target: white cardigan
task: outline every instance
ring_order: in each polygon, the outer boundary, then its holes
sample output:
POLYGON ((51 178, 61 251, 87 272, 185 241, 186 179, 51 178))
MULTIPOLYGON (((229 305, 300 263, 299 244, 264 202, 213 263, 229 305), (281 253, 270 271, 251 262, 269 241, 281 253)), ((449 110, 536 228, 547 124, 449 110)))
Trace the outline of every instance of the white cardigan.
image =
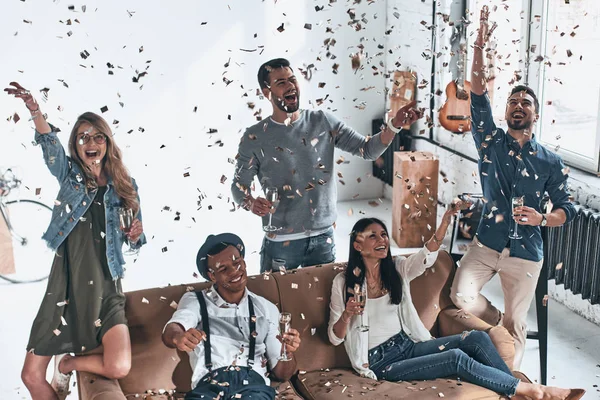
MULTIPOLYGON (((328 335, 331 343, 336 346, 344 342, 345 348, 354 369, 361 375, 373 379, 377 379, 375 373, 369 368, 368 355, 368 332, 360 332, 357 328, 360 323, 360 316, 353 316, 346 331, 346 337, 341 339, 336 336, 333 330, 333 326, 339 319, 345 309, 345 280, 344 271, 335 277, 333 282, 330 306, 330 316, 328 328, 328 335)), ((401 321, 404 332, 415 342, 427 341, 432 338, 430 333, 423 324, 413 304, 410 289, 410 281, 419 276, 435 263, 438 255, 437 251, 431 252, 425 247, 409 257, 396 257, 395 262, 396 268, 402 279, 402 299, 398 307, 398 317, 401 321)), ((368 326, 368 304, 363 315, 364 323, 368 326)))

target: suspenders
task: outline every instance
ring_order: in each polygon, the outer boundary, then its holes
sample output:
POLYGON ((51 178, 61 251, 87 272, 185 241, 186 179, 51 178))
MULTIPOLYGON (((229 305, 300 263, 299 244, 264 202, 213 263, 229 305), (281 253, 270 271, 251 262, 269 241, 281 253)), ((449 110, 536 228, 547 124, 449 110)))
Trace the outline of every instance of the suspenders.
MULTIPOLYGON (((204 341, 205 365, 208 370, 212 372, 211 345, 210 340, 209 321, 206 303, 202 291, 195 291, 196 295, 200 304, 202 323, 202 329, 206 335, 206 340, 204 341)), ((256 337, 256 318, 252 301, 250 295, 247 295, 249 314, 249 329, 250 327, 249 348, 248 365, 250 368, 254 365, 256 337)))

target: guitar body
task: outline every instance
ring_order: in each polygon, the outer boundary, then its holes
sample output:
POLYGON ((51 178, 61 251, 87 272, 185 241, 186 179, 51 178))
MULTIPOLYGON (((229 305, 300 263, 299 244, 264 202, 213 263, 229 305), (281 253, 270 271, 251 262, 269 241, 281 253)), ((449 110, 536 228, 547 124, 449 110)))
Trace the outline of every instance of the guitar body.
POLYGON ((471 85, 469 81, 464 81, 464 87, 460 89, 455 80, 451 81, 446 88, 446 92, 447 100, 440 110, 438 115, 441 125, 446 129, 454 133, 460 134, 470 132, 471 128, 471 118, 470 97, 471 85))

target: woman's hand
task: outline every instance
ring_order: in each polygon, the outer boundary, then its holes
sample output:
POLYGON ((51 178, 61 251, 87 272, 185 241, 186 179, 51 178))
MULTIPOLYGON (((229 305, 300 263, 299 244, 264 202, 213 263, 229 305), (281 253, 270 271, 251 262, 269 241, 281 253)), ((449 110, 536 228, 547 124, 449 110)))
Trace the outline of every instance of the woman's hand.
POLYGON ((346 303, 346 307, 343 313, 342 312, 342 317, 344 320, 349 322, 350 318, 355 315, 360 315, 362 314, 364 310, 364 306, 361 304, 355 301, 354 297, 350 297, 348 301, 346 303), (346 316, 343 315, 346 314, 346 316))
POLYGON ((139 219, 135 219, 132 223, 131 228, 128 234, 127 235, 128 238, 131 243, 136 243, 139 239, 143 232, 143 227, 142 223, 139 219))
POLYGON ((449 205, 446 210, 443 217, 443 221, 449 224, 451 223, 453 217, 457 215, 461 211, 467 210, 471 207, 473 203, 469 201, 462 200, 456 197, 449 205))
POLYGON ((39 111, 39 106, 35 98, 34 98, 29 90, 27 90, 18 83, 16 82, 10 82, 9 86, 10 85, 15 87, 14 88, 10 87, 3 90, 8 93, 7 94, 16 96, 14 98, 19 98, 23 100, 26 106, 31 113, 39 111))

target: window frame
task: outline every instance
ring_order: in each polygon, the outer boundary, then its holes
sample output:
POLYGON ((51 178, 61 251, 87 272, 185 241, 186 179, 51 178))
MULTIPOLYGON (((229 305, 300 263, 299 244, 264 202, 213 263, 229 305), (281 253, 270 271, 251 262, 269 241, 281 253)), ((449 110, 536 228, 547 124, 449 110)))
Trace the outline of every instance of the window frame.
MULTIPOLYGON (((548 28, 548 15, 550 0, 526 0, 530 3, 528 20, 529 22, 529 31, 527 34, 529 46, 536 45, 540 50, 540 54, 544 55, 548 54, 547 47, 548 42, 546 33, 548 28), (543 16, 538 22, 535 17, 537 15, 543 16)), ((600 89, 597 94, 599 98, 599 105, 597 115, 594 149, 595 158, 591 159, 563 147, 559 148, 556 153, 561 156, 563 160, 566 164, 589 172, 596 173, 600 172, 600 89)), ((543 68, 543 63, 530 62, 526 70, 526 80, 539 97, 540 101, 540 122, 544 117, 544 92, 545 68, 543 68)), ((548 149, 555 151, 554 145, 544 140, 544 133, 541 127, 542 123, 538 123, 536 127, 536 133, 538 136, 538 141, 548 149)))
MULTIPOLYGON (((561 156, 565 164, 596 174, 600 171, 600 101, 599 103, 596 126, 595 143, 595 158, 591 159, 562 147, 555 151, 555 145, 544 140, 541 121, 544 116, 544 90, 543 81, 545 77, 543 63, 533 61, 537 54, 547 54, 546 48, 547 42, 546 32, 548 20, 548 8, 551 0, 521 0, 521 7, 524 13, 521 21, 522 39, 518 49, 521 56, 519 63, 511 67, 523 71, 523 77, 519 84, 529 85, 536 93, 540 101, 540 120, 535 127, 536 138, 541 145, 561 156), (534 44, 537 48, 536 54, 529 54, 529 50, 534 44), (539 21, 535 16, 537 15, 543 16, 539 21)), ((482 0, 466 0, 469 11, 473 13, 471 26, 468 31, 473 32, 468 36, 471 47, 479 24, 478 18, 480 10, 476 4, 482 0)), ((472 61, 472 52, 468 51, 467 67, 469 74, 472 61)), ((494 20, 493 13, 490 19, 494 20)), ((519 3, 515 4, 510 4, 514 7, 519 3)), ((598 95, 600 99, 600 89, 598 95)))

